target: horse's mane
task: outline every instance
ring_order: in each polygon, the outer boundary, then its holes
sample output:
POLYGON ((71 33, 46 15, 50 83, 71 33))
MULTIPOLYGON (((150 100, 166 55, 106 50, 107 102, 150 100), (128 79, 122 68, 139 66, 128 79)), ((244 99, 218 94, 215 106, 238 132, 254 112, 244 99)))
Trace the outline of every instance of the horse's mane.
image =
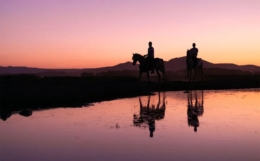
POLYGON ((190 50, 187 50, 186 55, 188 58, 191 58, 190 50))
POLYGON ((143 57, 142 55, 138 53, 134 53, 134 55, 142 56, 143 57))

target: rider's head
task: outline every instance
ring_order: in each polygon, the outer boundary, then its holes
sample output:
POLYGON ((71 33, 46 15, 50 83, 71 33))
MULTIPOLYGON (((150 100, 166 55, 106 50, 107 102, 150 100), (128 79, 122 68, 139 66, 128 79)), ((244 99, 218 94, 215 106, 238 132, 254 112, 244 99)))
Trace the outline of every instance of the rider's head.
POLYGON ((194 132, 197 132, 197 126, 194 127, 194 132))
POLYGON ((150 132, 150 137, 153 137, 153 132, 150 132))
POLYGON ((152 46, 152 42, 151 41, 147 44, 150 46, 152 46))
POLYGON ((194 43, 191 45, 194 47, 197 45, 194 43))

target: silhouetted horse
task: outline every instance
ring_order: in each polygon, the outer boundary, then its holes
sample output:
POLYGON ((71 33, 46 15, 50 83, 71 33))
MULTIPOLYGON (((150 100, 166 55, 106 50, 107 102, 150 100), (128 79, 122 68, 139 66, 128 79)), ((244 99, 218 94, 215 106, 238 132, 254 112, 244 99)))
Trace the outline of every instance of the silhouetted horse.
MULTIPOLYGON (((151 64, 150 66, 146 63, 148 63, 147 59, 143 56, 137 53, 133 53, 132 59, 133 61, 133 65, 135 65, 137 61, 138 63, 139 61, 139 80, 140 80, 142 73, 145 72, 147 73, 147 76, 150 83, 149 71, 153 70, 149 67, 151 67, 151 64)), ((163 75, 163 80, 165 80, 164 74, 165 74, 164 60, 160 58, 155 58, 154 61, 154 67, 158 76, 158 81, 160 81, 160 75, 159 70, 163 75)))
POLYGON ((189 81, 194 81, 197 74, 198 73, 202 74, 201 75, 202 77, 203 73, 203 62, 201 58, 197 58, 197 62, 195 65, 192 57, 192 56, 189 51, 188 49, 187 51, 186 63, 187 67, 187 76, 189 79, 189 81), (195 73, 192 79, 192 69, 193 69, 195 73))

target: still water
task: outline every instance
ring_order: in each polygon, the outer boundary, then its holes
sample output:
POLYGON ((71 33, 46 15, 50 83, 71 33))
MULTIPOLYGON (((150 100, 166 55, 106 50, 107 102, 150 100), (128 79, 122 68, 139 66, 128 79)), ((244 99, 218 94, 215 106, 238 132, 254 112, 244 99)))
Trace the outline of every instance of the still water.
POLYGON ((172 92, 158 92, 151 96, 144 96, 96 103, 92 106, 79 108, 59 108, 44 110, 34 111, 30 117, 25 117, 18 114, 14 114, 5 121, 0 120, 0 161, 14 161, 18 160, 31 161, 55 161, 59 160, 96 161, 116 161, 149 160, 147 161, 178 160, 192 161, 196 160, 221 161, 229 160, 244 161, 260 161, 260 89, 246 89, 248 90, 192 91, 186 94, 182 91, 172 92))

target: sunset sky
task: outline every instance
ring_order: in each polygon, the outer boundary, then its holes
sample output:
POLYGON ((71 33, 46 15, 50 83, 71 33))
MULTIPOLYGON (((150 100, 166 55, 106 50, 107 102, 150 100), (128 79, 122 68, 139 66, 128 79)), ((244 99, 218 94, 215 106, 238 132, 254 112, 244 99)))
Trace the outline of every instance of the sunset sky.
POLYGON ((252 64, 260 66, 260 0, 156 0, 129 0, 125 1, 121 0, 0 0, 0 66, 23 66, 45 68, 92 68, 108 66, 112 66, 124 62, 131 61, 132 53, 147 54, 148 42, 152 40, 155 51, 155 57, 159 57, 167 61, 173 58, 185 56, 187 49, 192 47, 192 43, 195 42, 199 50, 198 56, 209 62, 216 63, 234 63, 240 65, 252 64))

